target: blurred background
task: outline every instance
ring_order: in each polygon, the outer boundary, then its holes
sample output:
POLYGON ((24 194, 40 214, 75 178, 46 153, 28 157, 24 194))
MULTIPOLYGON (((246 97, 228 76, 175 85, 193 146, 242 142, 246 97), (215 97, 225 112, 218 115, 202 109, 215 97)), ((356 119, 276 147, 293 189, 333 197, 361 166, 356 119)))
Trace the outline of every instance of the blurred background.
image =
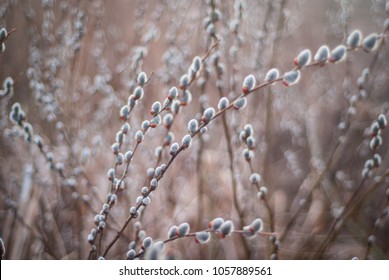
MULTIPOLYGON (((13 31, 5 41, 5 51, 0 54, 0 81, 12 76, 14 93, 0 98, 0 235, 6 247, 5 259, 79 259, 98 258, 126 220, 143 186, 148 186, 151 178, 146 171, 170 160, 169 143, 164 146, 166 134, 171 131, 179 144, 186 133, 188 120, 201 118, 204 109, 216 106, 223 95, 230 100, 240 96, 243 79, 251 73, 260 84, 270 68, 278 68, 281 74, 294 69, 293 60, 301 50, 310 49, 313 56, 321 45, 326 45, 331 49, 345 42, 352 30, 359 29, 364 37, 372 33, 383 33, 386 16, 384 0, 330 0, 183 1, 173 0, 149 1, 101 1, 5 0, 0 3, 0 26, 13 31), (156 101, 163 103, 170 89, 179 86, 181 76, 186 74, 196 56, 204 58, 201 69, 189 88, 192 101, 181 105, 170 128, 163 125, 148 130, 142 143, 137 147, 120 191, 92 250, 87 238, 95 226, 95 215, 100 213, 113 187, 106 174, 110 168, 115 168, 118 179, 126 169, 126 164, 116 165, 117 159, 110 148, 123 123, 118 114, 136 87, 138 73, 145 72, 150 79, 144 87, 144 96, 131 112, 128 122, 131 128, 121 147, 122 154, 136 147, 134 136, 143 121, 151 119, 150 106, 156 101), (9 120, 12 106, 17 101, 20 105, 33 129, 33 141, 25 141, 25 132, 9 120), (163 150, 158 158, 155 152, 160 146, 163 150)), ((136 220, 131 221, 105 257, 111 259, 125 259, 129 249, 141 250, 141 242, 147 236, 164 241, 170 226, 188 222, 192 232, 204 230, 212 219, 219 217, 232 221, 237 231, 258 217, 264 221, 264 232, 275 232, 276 238, 260 235, 248 241, 237 234, 221 239, 214 233, 207 244, 198 244, 190 237, 166 243, 162 257, 184 259, 349 259, 354 258, 389 259, 388 184, 388 129, 379 130, 383 143, 372 152, 370 127, 379 114, 388 115, 388 49, 385 37, 375 52, 367 52, 360 48, 349 52, 344 62, 302 69, 299 84, 289 87, 277 83, 254 92, 247 97, 247 107, 239 111, 229 110, 210 124, 206 133, 193 138, 191 147, 178 155, 160 181, 151 201, 136 220), (252 124, 255 141, 254 156, 249 165, 242 153, 247 146, 238 139, 245 124, 252 124), (330 239, 331 226, 355 193, 358 199, 350 213, 335 230, 337 234, 330 239), (383 162, 363 180, 362 171, 374 152, 381 156, 383 162), (248 179, 253 172, 261 175, 259 186, 267 186, 266 202, 257 197, 258 190, 248 179)))

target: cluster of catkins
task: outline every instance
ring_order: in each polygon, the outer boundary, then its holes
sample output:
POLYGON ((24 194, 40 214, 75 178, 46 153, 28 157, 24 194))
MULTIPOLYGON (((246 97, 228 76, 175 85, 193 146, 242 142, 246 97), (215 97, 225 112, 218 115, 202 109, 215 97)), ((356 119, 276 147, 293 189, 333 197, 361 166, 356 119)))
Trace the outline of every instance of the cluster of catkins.
POLYGON ((370 148, 373 153, 373 156, 365 162, 364 167, 362 173, 362 177, 364 178, 370 175, 373 168, 376 168, 380 166, 382 161, 381 155, 377 152, 378 147, 382 145, 383 140, 381 135, 382 131, 386 126, 387 122, 386 118, 384 114, 379 114, 376 120, 371 124, 370 129, 371 137, 370 144, 370 148))

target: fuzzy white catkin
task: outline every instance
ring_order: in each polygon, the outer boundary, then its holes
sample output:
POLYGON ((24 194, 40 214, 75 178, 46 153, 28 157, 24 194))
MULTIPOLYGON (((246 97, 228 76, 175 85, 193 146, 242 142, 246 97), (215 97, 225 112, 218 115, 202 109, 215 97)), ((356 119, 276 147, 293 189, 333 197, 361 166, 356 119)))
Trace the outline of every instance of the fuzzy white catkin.
POLYGON ((192 134, 196 132, 198 128, 198 123, 196 119, 193 119, 189 121, 188 124, 188 133, 192 134))
POLYGON ((257 173, 252 173, 249 178, 250 182, 254 184, 257 183, 259 183, 261 179, 261 176, 257 173))
POLYGON ((299 67, 303 67, 310 63, 311 59, 311 51, 308 49, 304 49, 306 50, 301 51, 298 55, 294 60, 294 64, 299 67))
POLYGON ((130 208, 130 214, 134 215, 137 211, 136 206, 135 208, 134 206, 130 208))
POLYGON ((140 130, 138 130, 135 135, 135 140, 139 143, 141 143, 143 141, 144 135, 142 131, 140 130))
POLYGON ((214 219, 210 222, 210 227, 211 229, 216 231, 220 229, 221 225, 224 223, 224 219, 219 217, 214 219))
POLYGON ((146 250, 151 247, 152 243, 153 245, 153 239, 151 237, 147 237, 143 240, 142 245, 142 247, 146 250))
POLYGON ((112 151, 114 154, 118 154, 120 147, 119 143, 114 143, 111 147, 112 151))
POLYGON ((298 70, 292 70, 290 71, 285 73, 283 78, 283 82, 285 86, 291 86, 298 83, 298 82, 300 78, 300 71, 298 70))
POLYGON ((327 62, 328 58, 329 60, 330 51, 329 47, 326 45, 322 45, 317 51, 314 57, 314 61, 317 62, 327 62))
POLYGON ((221 225, 220 230, 221 236, 223 237, 227 236, 231 234, 234 228, 233 225, 232 221, 228 220, 229 221, 226 221, 221 225))
POLYGON ((160 113, 161 107, 161 103, 158 101, 157 101, 153 103, 151 107, 150 113, 154 116, 160 113))
POLYGON ((189 78, 187 74, 183 74, 185 75, 181 76, 179 83, 180 84, 180 88, 182 89, 186 89, 189 84, 189 78))
POLYGON ((137 82, 140 87, 143 87, 145 84, 147 80, 147 75, 143 72, 142 72, 138 75, 137 80, 137 82))
POLYGON ((201 243, 199 244, 204 244, 208 242, 210 239, 210 233, 205 231, 200 231, 202 232, 197 232, 195 235, 196 242, 201 243))
POLYGON ((352 49, 357 47, 361 44, 362 38, 362 34, 360 30, 353 30, 355 31, 351 32, 347 39, 347 45, 352 49))
POLYGON ((363 40, 362 45, 363 49, 367 52, 370 52, 375 50, 378 45, 378 37, 377 33, 373 33, 369 35, 363 40))
POLYGON ((203 122, 206 123, 210 122, 213 118, 215 114, 215 112, 214 108, 210 107, 211 108, 208 108, 204 111, 202 119, 203 122))
POLYGON ((171 100, 175 99, 178 95, 178 91, 176 87, 173 87, 169 90, 167 98, 170 100, 171 100))
POLYGON ((1 28, 0 31, 0 41, 4 41, 6 38, 8 34, 7 35, 7 30, 5 28, 1 28))
POLYGON ((256 84, 256 80, 254 76, 250 74, 251 75, 246 76, 243 82, 242 88, 242 92, 245 94, 248 94, 254 88, 256 84))
POLYGON ((127 163, 131 161, 133 155, 132 151, 127 151, 124 156, 125 160, 127 163))
POLYGON ((346 58, 347 54, 347 49, 344 45, 340 45, 331 51, 331 53, 329 59, 329 61, 333 63, 337 63, 342 61, 346 58))
POLYGON ((133 249, 130 249, 127 253, 127 258, 128 260, 132 260, 135 259, 136 253, 137 252, 133 249))
POLYGON ((264 81, 266 82, 270 82, 275 80, 279 78, 279 73, 278 69, 274 68, 273 68, 269 70, 266 75, 264 81))
POLYGON ((150 187, 153 191, 154 190, 157 188, 158 184, 158 180, 154 178, 154 180, 153 178, 150 183, 150 187))
POLYGON ((176 231, 176 235, 180 237, 186 236, 189 232, 190 231, 190 227, 188 223, 185 222, 185 223, 180 224, 177 229, 176 231))
POLYGON ((200 70, 201 64, 201 58, 197 56, 193 59, 193 61, 191 67, 194 72, 198 72, 200 70))
POLYGON ((174 118, 173 114, 169 113, 168 113, 163 117, 163 121, 162 121, 165 127, 168 128, 172 125, 174 118))
POLYGON ((244 97, 238 99, 233 103, 233 107, 235 110, 239 110, 245 108, 247 104, 247 99, 244 97))
POLYGON ((385 128, 387 124, 387 120, 385 115, 384 114, 380 114, 377 118, 377 122, 380 129, 384 129, 385 128))
POLYGON ((176 227, 175 225, 171 227, 168 232, 168 239, 170 239, 176 236, 177 226, 176 227))
POLYGON ((127 134, 129 132, 130 128, 130 124, 126 122, 126 123, 123 124, 121 128, 121 132, 124 134, 127 134))
POLYGON ((175 154, 178 150, 179 148, 179 144, 177 143, 173 143, 170 148, 170 153, 171 155, 175 154))
POLYGON ((228 99, 226 97, 222 97, 219 101, 218 106, 218 110, 223 110, 228 107, 229 103, 228 99))
POLYGON ((139 86, 135 88, 133 92, 134 99, 136 100, 140 99, 139 100, 143 98, 144 94, 144 91, 142 87, 139 86))
POLYGON ((184 148, 186 148, 190 147, 192 139, 192 137, 188 134, 184 136, 182 140, 182 144, 184 148))

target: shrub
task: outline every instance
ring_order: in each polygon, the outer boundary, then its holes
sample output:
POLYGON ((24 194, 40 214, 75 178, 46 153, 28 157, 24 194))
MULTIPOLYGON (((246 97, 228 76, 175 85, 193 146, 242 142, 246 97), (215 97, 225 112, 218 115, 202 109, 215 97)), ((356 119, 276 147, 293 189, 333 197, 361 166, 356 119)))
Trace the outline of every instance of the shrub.
POLYGON ((388 21, 384 1, 373 1, 369 10, 371 17, 360 21, 357 15, 368 6, 352 2, 353 9, 337 2, 309 1, 298 4, 286 1, 173 1, 168 3, 145 1, 111 4, 101 1, 77 4, 44 0, 40 3, 0 4, 4 26, 0 28, 0 77, 3 82, 0 91, 0 118, 1 254, 4 259, 150 259, 172 258, 193 259, 339 259, 364 258, 389 259, 389 244, 386 237, 388 206, 387 116, 389 107, 386 94, 388 50, 386 42, 388 21), (25 16, 14 16, 21 9, 25 16), (318 18, 328 23, 324 28, 318 18))

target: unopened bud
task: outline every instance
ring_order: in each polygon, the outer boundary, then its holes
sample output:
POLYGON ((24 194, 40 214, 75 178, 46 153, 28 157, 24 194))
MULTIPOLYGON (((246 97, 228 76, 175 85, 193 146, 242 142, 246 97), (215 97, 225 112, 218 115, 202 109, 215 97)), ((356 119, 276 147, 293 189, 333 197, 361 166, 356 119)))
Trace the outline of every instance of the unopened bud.
POLYGON ((267 194, 268 190, 265 186, 261 186, 258 193, 257 194, 257 198, 263 200, 265 199, 267 194))
POLYGON ((253 151, 248 149, 244 149, 242 153, 242 154, 246 160, 247 161, 251 161, 254 156, 254 152, 253 151))
POLYGON ((137 80, 137 84, 141 87, 143 87, 145 84, 147 80, 147 75, 143 72, 142 72, 138 75, 137 80))
POLYGON ((252 184, 256 184, 260 182, 261 178, 261 176, 257 173, 252 173, 249 178, 249 179, 252 184))
POLYGON ((141 193, 143 196, 148 194, 148 188, 145 186, 141 188, 141 193))
POLYGON ((181 237, 185 236, 189 233, 190 229, 190 227, 188 223, 183 223, 179 225, 176 231, 176 236, 181 237))
POLYGON ((181 102, 178 100, 174 100, 171 106, 171 111, 175 114, 177 114, 181 105, 181 102))
POLYGON ((189 84, 189 78, 187 74, 185 74, 180 78, 179 85, 180 89, 185 90, 189 84))
POLYGON ((110 181, 114 181, 113 180, 115 176, 115 170, 112 168, 108 170, 107 175, 107 176, 110 181))
POLYGON ((129 132, 130 128, 129 122, 128 124, 127 122, 123 124, 121 128, 121 131, 123 134, 127 134, 129 132))
POLYGON ((188 134, 186 135, 182 138, 182 145, 184 149, 185 149, 189 147, 190 147, 192 139, 191 135, 188 134))
POLYGON ((130 209, 130 214, 134 216, 137 212, 137 211, 136 207, 132 206, 130 209))
POLYGON ((169 91, 167 98, 170 100, 171 100, 175 99, 178 95, 178 91, 176 87, 172 87, 169 91))
POLYGON ((361 44, 362 39, 362 35, 361 31, 357 30, 355 30, 348 36, 347 41, 347 45, 352 49, 356 48, 357 47, 361 44))
POLYGON ((117 156, 116 163, 117 165, 121 165, 123 163, 124 159, 124 155, 122 153, 118 153, 117 156))
POLYGON ((298 56, 294 59, 294 64, 298 67, 300 68, 305 66, 310 63, 311 59, 311 51, 308 49, 304 49, 306 50, 301 51, 298 56))
POLYGON ((198 123, 196 119, 193 119, 189 121, 188 124, 188 133, 192 134, 196 132, 198 129, 198 123))
POLYGON ((160 113, 161 107, 161 103, 158 101, 157 101, 153 103, 151 107, 150 114, 151 112, 151 115, 155 116, 160 113))
POLYGON ((127 151, 124 156, 126 162, 129 163, 131 161, 133 154, 133 152, 131 151, 127 151))
POLYGON ((223 238, 231 234, 234 228, 233 225, 232 221, 228 220, 224 222, 220 227, 220 234, 221 238, 223 238))
POLYGON ((173 114, 170 113, 166 114, 163 118, 163 125, 168 129, 170 128, 173 122, 174 118, 173 114))
POLYGON ((246 143, 247 147, 251 150, 253 150, 255 147, 256 142, 254 137, 252 136, 251 136, 246 139, 246 143))
POLYGON ((387 120, 385 115, 383 114, 381 114, 377 117, 377 121, 380 129, 384 129, 385 128, 387 124, 387 120))
POLYGON ((244 97, 238 99, 233 103, 233 107, 235 110, 239 110, 245 108, 247 104, 247 99, 244 97))
POLYGON ((125 121, 127 121, 130 113, 130 109, 128 105, 126 105, 122 107, 120 111, 120 118, 125 121))
POLYGON ((179 149, 179 144, 177 143, 173 143, 170 148, 170 153, 172 156, 176 154, 179 149))
POLYGON ((377 153, 373 155, 374 168, 375 167, 379 167, 381 165, 382 161, 382 157, 377 153))
POLYGON ((144 120, 141 124, 141 131, 144 133, 149 129, 150 125, 150 121, 146 120, 144 120))
POLYGON ((150 184, 150 188, 151 190, 155 190, 157 188, 158 184, 158 180, 154 178, 154 179, 151 180, 150 184))
POLYGON ((204 112, 202 117, 201 120, 204 123, 209 123, 213 118, 215 114, 215 112, 214 108, 210 107, 211 108, 207 108, 204 112))
POLYGON ((298 70, 291 70, 293 71, 286 72, 284 75, 283 80, 283 84, 286 86, 290 86, 295 84, 298 83, 298 82, 300 78, 300 71, 298 70))
POLYGON ((379 121, 375 121, 371 124, 370 129, 371 135, 374 136, 378 135, 380 131, 380 126, 378 122, 379 121))
POLYGON ((373 150, 377 149, 381 144, 382 146, 382 137, 379 135, 377 135, 373 137, 370 142, 370 149, 373 150))
POLYGON ((151 167, 146 170, 147 177, 151 179, 153 178, 155 173, 155 169, 151 167))
POLYGON ((114 143, 111 147, 113 154, 117 155, 119 152, 120 147, 119 143, 114 143))
POLYGON ((135 135, 135 140, 136 138, 137 143, 141 143, 143 141, 144 135, 142 131, 140 130, 138 130, 135 135))
POLYGON ((218 231, 223 223, 224 223, 224 219, 222 218, 217 218, 213 219, 213 220, 209 222, 208 227, 215 231, 218 231))
POLYGON ((171 144, 171 142, 173 142, 175 138, 174 133, 171 131, 169 131, 164 140, 164 146, 167 146, 171 144))
POLYGON ((218 106, 218 110, 223 110, 228 107, 229 103, 228 99, 226 97, 222 97, 219 101, 218 106))
POLYGON ((329 60, 330 51, 328 46, 324 45, 319 48, 314 57, 314 61, 317 62, 327 62, 328 58, 329 60))
POLYGON ((255 77, 252 75, 248 75, 244 80, 242 87, 242 91, 244 94, 248 94, 255 86, 256 82, 255 77))
POLYGON ((342 61, 346 58, 347 52, 347 50, 345 46, 344 45, 340 45, 331 51, 331 52, 330 56, 328 60, 333 63, 337 63, 342 61))
POLYGON ((193 60, 191 67, 194 72, 198 72, 200 69, 201 65, 202 61, 201 63, 201 58, 198 56, 196 56, 193 60))
POLYGON ((187 88, 183 93, 181 101, 181 106, 185 106, 192 102, 192 95, 191 93, 187 88))
POLYGON ((200 231, 202 232, 196 232, 195 239, 196 242, 202 244, 203 244, 207 243, 210 239, 210 233, 205 231, 200 231))
POLYGON ((178 228, 177 229, 177 225, 176 227, 175 225, 171 227, 168 232, 168 239, 170 239, 176 237, 176 233, 178 228))
POLYGON ((116 142, 120 144, 118 145, 122 145, 122 144, 124 140, 124 133, 122 131, 118 131, 116 135, 116 142))
POLYGON ((377 33, 373 33, 369 35, 363 40, 362 45, 363 48, 366 52, 370 52, 375 50, 378 46, 378 37, 377 33))
POLYGON ((127 253, 127 259, 130 260, 134 260, 136 255, 136 251, 134 249, 130 249, 127 253))
POLYGON ((128 99, 128 101, 127 105, 128 105, 130 109, 133 109, 137 103, 137 102, 134 95, 130 95, 128 99))
POLYGON ((266 75, 264 81, 267 82, 271 82, 277 80, 279 77, 279 73, 278 69, 274 68, 273 68, 269 70, 266 75))
POLYGON ((150 122, 150 127, 153 128, 154 128, 160 125, 162 121, 162 119, 160 115, 156 115, 155 118, 154 116, 150 122))
POLYGON ((142 244, 142 249, 144 250, 148 250, 146 249, 150 248, 153 243, 153 239, 151 237, 147 237, 143 239, 142 244))
MULTIPOLYGON (((144 95, 144 91, 142 87, 139 86, 135 88, 132 96, 133 96, 134 101, 142 99, 144 95)), ((129 103, 130 108, 131 107, 129 103)), ((130 104, 130 99, 129 102, 130 104)))
POLYGON ((0 42, 3 42, 6 38, 8 34, 6 29, 4 27, 0 29, 0 42))

